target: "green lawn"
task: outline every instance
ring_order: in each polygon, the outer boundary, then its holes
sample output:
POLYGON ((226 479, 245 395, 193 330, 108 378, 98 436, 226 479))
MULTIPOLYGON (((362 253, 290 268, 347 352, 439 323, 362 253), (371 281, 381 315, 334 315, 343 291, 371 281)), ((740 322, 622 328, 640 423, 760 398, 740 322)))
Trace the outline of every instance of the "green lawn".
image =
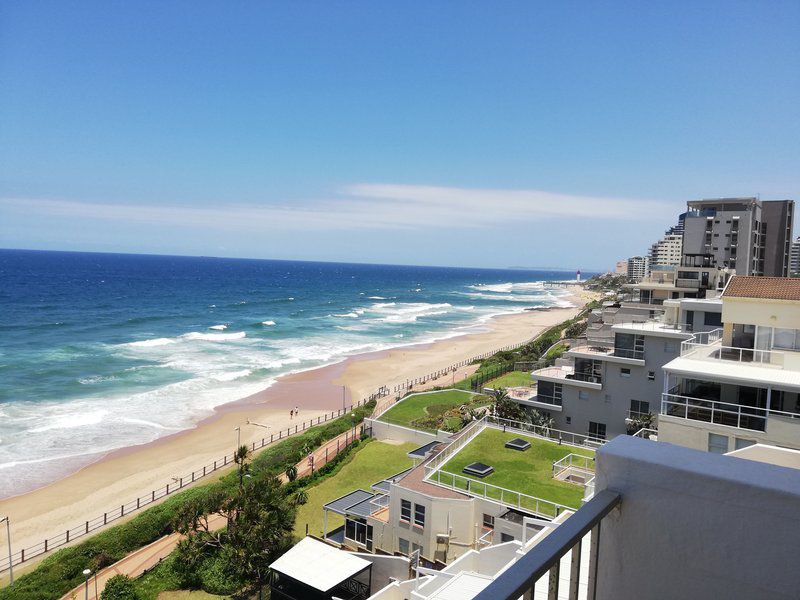
POLYGON ((459 390, 447 390, 443 391, 415 394, 399 402, 380 417, 380 420, 394 424, 431 431, 435 431, 433 427, 415 424, 415 421, 428 418, 436 418, 452 408, 469 403, 473 397, 471 393, 459 390))
POLYGON ((522 386, 529 386, 533 384, 533 381, 529 372, 523 371, 512 371, 486 383, 484 387, 490 387, 494 389, 503 388, 522 386))
MULTIPOLYGON (((298 512, 295 524, 295 535, 298 539, 304 536, 306 523, 310 534, 322 536, 323 530, 323 505, 356 489, 364 489, 369 491, 372 484, 384 478, 395 474, 412 466, 412 460, 407 457, 407 453, 418 446, 412 443, 392 444, 374 440, 359 448, 352 458, 340 470, 317 485, 307 489, 308 501, 298 512)), ((343 519, 331 513, 328 518, 328 531, 332 530, 343 524, 343 519)))
MULTIPOLYGON (((442 470, 480 482, 516 491, 570 507, 579 508, 585 490, 581 486, 552 479, 552 463, 571 453, 594 457, 593 451, 555 443, 514 433, 486 427, 477 437, 461 450, 443 466, 442 470), (480 462, 494 467, 495 472, 483 478, 471 477, 462 472, 463 468, 473 462, 480 462), (505 448, 504 443, 517 437, 525 439, 531 443, 531 447, 523 452, 505 448)), ((473 491, 482 490, 480 484, 469 484, 473 491)))

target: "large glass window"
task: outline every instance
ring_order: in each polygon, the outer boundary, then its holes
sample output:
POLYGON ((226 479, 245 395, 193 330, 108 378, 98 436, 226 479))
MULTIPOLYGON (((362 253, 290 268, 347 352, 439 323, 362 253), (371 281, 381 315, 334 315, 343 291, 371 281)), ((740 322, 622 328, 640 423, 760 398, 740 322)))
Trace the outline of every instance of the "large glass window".
POLYGON ((649 403, 650 402, 632 399, 630 401, 630 413, 631 417, 636 417, 645 416, 650 413, 649 403))
POLYGON ((711 312, 704 312, 704 326, 721 326, 722 324, 721 317, 721 313, 711 312))
POLYGON ((401 554, 408 555, 409 553, 409 543, 408 539, 398 538, 398 549, 401 554))
POLYGON ((800 331, 793 329, 774 328, 773 332, 773 348, 780 349, 796 350, 800 349, 800 331))

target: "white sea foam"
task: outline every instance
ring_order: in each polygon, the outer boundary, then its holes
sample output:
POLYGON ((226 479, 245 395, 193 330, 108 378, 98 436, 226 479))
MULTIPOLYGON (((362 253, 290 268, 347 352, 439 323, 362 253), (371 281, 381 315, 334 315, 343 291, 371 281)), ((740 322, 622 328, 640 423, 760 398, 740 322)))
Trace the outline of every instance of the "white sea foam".
POLYGON ((156 339, 151 339, 127 343, 122 346, 137 347, 155 347, 162 346, 174 343, 175 340, 168 338, 154 338, 156 339))
POLYGON ((219 324, 217 325, 213 325, 209 327, 209 329, 222 331, 223 330, 227 329, 227 325, 223 324, 219 324))
POLYGON ((384 300, 388 299, 386 297, 378 296, 369 296, 368 299, 375 300, 384 300))
POLYGON ((240 332, 217 334, 212 333, 190 332, 179 337, 185 340, 194 340, 203 341, 220 342, 238 340, 246 337, 246 332, 240 332))
POLYGON ((275 321, 271 320, 266 320, 261 322, 261 325, 268 326, 272 326, 276 325, 275 321))

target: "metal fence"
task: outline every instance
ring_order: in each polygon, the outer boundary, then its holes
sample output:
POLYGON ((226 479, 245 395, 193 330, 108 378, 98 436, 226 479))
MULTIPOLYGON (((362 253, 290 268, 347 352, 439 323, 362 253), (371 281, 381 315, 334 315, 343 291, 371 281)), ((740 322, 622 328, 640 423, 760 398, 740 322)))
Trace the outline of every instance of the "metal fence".
MULTIPOLYGON (((230 453, 181 477, 174 477, 172 482, 110 509, 100 515, 45 539, 41 542, 17 551, 11 554, 12 565, 16 566, 96 531, 153 503, 177 492, 198 481, 234 464, 234 453, 230 453)), ((248 445, 251 451, 259 450, 272 443, 293 436, 310 428, 341 416, 351 410, 368 402, 368 399, 363 399, 356 404, 303 422, 265 437, 248 445)), ((9 557, 0 558, 0 573, 9 569, 9 557)))

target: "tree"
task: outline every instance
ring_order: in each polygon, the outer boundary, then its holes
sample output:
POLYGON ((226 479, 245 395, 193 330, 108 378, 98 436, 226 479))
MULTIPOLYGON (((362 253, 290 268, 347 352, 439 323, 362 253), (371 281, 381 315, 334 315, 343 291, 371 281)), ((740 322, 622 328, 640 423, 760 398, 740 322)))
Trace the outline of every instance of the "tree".
POLYGON ((499 418, 514 421, 526 421, 524 409, 517 403, 510 399, 504 387, 493 390, 494 402, 494 414, 499 418))
POLYGON ((249 471, 250 466, 248 461, 250 457, 250 449, 245 445, 241 445, 234 454, 234 462, 238 465, 239 479, 239 486, 242 487, 244 477, 249 471))
POLYGON ((306 504, 308 501, 308 493, 303 489, 299 489, 295 494, 293 499, 295 506, 300 506, 306 504))
POLYGON ((285 474, 288 480, 288 481, 292 482, 296 480, 298 473, 297 468, 295 465, 291 465, 286 469, 285 474))
POLYGON ((640 414, 629 419, 626 427, 628 435, 633 435, 642 429, 654 429, 655 416, 651 413, 640 414))
POLYGON ((100 596, 101 600, 138 600, 139 598, 132 580, 127 575, 118 574, 109 579, 105 587, 100 596))

